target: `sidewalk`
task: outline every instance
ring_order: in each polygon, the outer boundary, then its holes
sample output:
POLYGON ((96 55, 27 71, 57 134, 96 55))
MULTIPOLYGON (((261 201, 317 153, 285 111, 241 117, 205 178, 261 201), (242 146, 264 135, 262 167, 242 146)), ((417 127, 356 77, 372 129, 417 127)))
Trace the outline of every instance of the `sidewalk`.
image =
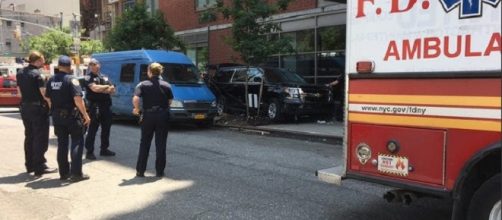
POLYGON ((17 107, 5 107, 1 106, 0 109, 0 113, 14 113, 19 112, 19 108, 17 107))
POLYGON ((336 121, 327 121, 312 119, 303 119, 296 122, 273 123, 261 125, 253 125, 245 121, 245 118, 231 115, 225 115, 216 122, 216 126, 231 128, 246 132, 252 132, 264 135, 269 135, 308 140, 332 143, 342 143, 344 132, 344 123, 336 121))

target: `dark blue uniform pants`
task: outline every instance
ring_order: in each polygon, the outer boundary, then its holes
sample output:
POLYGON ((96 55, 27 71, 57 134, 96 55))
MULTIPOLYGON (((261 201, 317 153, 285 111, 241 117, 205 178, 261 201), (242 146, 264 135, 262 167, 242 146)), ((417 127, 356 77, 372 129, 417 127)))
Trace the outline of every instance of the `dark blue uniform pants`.
POLYGON ((169 110, 164 110, 164 111, 154 112, 145 112, 144 114, 143 121, 141 127, 141 139, 139 152, 137 164, 136 169, 138 173, 144 173, 146 169, 151 142, 155 133, 156 157, 156 161, 155 166, 157 174, 163 173, 166 165, 166 150, 168 131, 169 110))
POLYGON ((37 105, 27 105, 23 104, 21 107, 21 115, 24 127, 25 127, 25 139, 24 143, 25 161, 25 165, 28 172, 42 172, 46 167, 46 160, 44 155, 48 148, 49 128, 49 120, 48 111, 45 106, 37 105))
POLYGON ((85 147, 88 153, 93 153, 94 151, 95 136, 100 125, 101 125, 101 147, 100 145, 101 150, 106 150, 109 146, 109 141, 110 131, 112 123, 112 113, 110 109, 110 105, 106 104, 100 104, 96 103, 91 105, 89 109, 91 121, 85 141, 85 147))
POLYGON ((58 139, 58 143, 57 158, 59 168, 59 172, 62 178, 70 174, 73 176, 82 176, 82 164, 83 142, 84 127, 80 118, 76 118, 72 116, 65 117, 61 117, 55 113, 53 113, 54 130, 56 135, 58 139), (71 159, 71 167, 68 161, 68 153, 69 137, 71 137, 71 151, 70 155, 71 159))

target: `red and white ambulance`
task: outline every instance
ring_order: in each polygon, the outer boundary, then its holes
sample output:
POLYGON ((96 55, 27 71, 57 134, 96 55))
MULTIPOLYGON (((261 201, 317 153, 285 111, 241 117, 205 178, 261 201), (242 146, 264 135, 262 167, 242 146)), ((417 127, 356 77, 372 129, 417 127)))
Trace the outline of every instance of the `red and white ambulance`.
POLYGON ((408 202, 420 196, 442 197, 453 202, 452 219, 501 219, 501 84, 502 78, 501 67, 502 42, 501 35, 502 5, 499 0, 348 0, 347 5, 347 25, 346 72, 347 76, 346 131, 344 142, 345 161, 342 166, 316 171, 320 180, 341 185, 346 178, 386 185, 400 189, 387 192, 384 196, 387 200, 408 202))

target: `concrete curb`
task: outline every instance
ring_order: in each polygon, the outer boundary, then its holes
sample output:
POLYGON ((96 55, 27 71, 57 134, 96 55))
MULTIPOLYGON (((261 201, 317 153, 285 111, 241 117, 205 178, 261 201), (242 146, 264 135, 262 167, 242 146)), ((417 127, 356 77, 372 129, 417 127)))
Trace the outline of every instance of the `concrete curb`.
POLYGON ((215 126, 223 128, 227 128, 232 130, 236 130, 242 132, 260 135, 266 135, 270 136, 287 138, 317 142, 335 144, 341 144, 343 141, 343 136, 333 135, 320 134, 311 132, 306 132, 286 130, 281 129, 267 128, 252 126, 225 125, 221 124, 215 124, 215 126))

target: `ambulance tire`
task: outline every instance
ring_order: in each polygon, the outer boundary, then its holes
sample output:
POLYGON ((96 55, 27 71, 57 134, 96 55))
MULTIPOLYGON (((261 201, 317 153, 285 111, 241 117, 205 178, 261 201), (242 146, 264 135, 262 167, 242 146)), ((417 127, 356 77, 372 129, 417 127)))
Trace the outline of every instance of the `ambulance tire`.
POLYGON ((490 220, 490 213, 496 209, 496 205, 497 203, 499 213, 498 216, 500 216, 501 187, 501 174, 499 173, 489 179, 483 183, 479 189, 477 189, 472 198, 468 209, 467 218, 469 220, 490 220))

